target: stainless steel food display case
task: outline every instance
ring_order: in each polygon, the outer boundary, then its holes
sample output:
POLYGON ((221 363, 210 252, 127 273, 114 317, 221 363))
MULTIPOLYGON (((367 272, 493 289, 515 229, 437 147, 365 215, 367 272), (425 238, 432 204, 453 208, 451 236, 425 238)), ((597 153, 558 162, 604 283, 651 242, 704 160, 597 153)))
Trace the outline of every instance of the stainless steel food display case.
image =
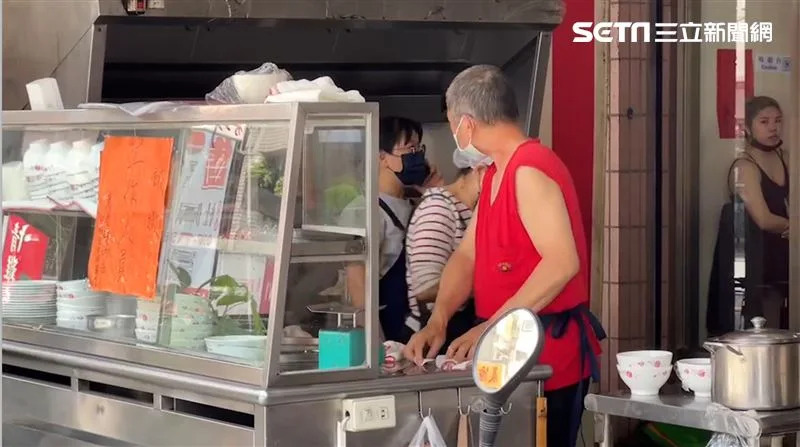
MULTIPOLYGON (((136 332, 111 334, 72 325, 58 317, 45 323, 3 318, 3 429, 6 440, 16 445, 36 445, 44 439, 63 445, 195 445, 334 446, 345 399, 383 398, 396 421, 386 428, 346 433, 346 446, 407 446, 425 414, 433 414, 449 442, 454 442, 459 414, 480 409, 469 371, 432 373, 409 376, 382 373, 377 312, 378 207, 363 205, 377 203, 377 104, 360 104, 282 104, 227 106, 171 106, 164 110, 138 116, 119 109, 3 112, 3 162, 18 161, 33 141, 109 141, 109 137, 170 138, 172 155, 155 301, 108 294, 104 313, 136 315, 136 332), (367 270, 364 337, 350 347, 366 356, 352 366, 320 369, 321 331, 349 327, 345 318, 311 312, 321 307, 349 313, 339 271, 344 263, 364 262, 367 270), (215 278, 234 278, 248 299, 222 308, 215 278), (212 349, 208 339, 257 341, 254 349, 212 349), (212 331, 193 338, 178 325, 188 319, 212 331), (213 309, 198 320, 186 302, 213 309), (203 220, 209 208, 218 218, 203 220), (196 230, 204 221, 212 230, 196 230)), ((5 216, 19 216, 51 236, 42 278, 61 281, 85 278, 94 222, 91 204, 54 206, 46 201, 3 202, 5 216)), ((515 396, 498 443, 504 446, 533 445, 534 396, 552 370, 537 366, 515 396)))

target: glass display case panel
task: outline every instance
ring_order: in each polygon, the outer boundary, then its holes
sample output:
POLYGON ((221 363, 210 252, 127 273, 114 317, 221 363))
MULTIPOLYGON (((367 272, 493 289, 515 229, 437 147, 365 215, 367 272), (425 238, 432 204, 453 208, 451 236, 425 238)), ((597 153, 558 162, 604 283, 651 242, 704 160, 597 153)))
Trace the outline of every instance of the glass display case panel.
POLYGON ((334 261, 330 262, 293 262, 289 266, 283 336, 281 342, 281 359, 279 369, 282 373, 304 371, 344 369, 364 366, 366 358, 366 332, 363 324, 357 317, 363 311, 352 306, 348 292, 346 268, 349 262, 334 261))
POLYGON ((364 237, 366 231, 365 204, 365 191, 366 171, 365 162, 368 135, 365 116, 326 116, 309 114, 306 119, 304 141, 302 178, 303 192, 302 221, 304 229, 356 235, 364 237))
POLYGON ((324 113, 311 109, 304 113, 300 185, 301 195, 296 211, 302 223, 293 231, 287 275, 281 339, 272 349, 280 348, 280 360, 275 368, 270 364, 270 376, 292 373, 294 377, 286 383, 305 383, 293 373, 332 372, 355 375, 368 373, 370 339, 374 337, 367 320, 371 294, 376 287, 371 287, 377 261, 377 246, 370 249, 368 241, 374 226, 369 222, 376 217, 376 206, 366 199, 372 192, 370 185, 377 167, 370 151, 377 150, 377 134, 371 129, 373 121, 369 113, 324 113))
MULTIPOLYGON (((4 238, 17 237, 21 242, 8 246, 16 251, 3 254, 3 280, 4 324, 42 325, 49 329, 145 346, 165 348, 251 365, 262 365, 267 346, 265 317, 268 312, 284 173, 290 130, 289 119, 248 123, 170 123, 73 127, 65 130, 46 126, 3 130, 4 238), (108 142, 117 137, 131 137, 145 151, 153 141, 167 142, 170 159, 163 199, 163 237, 157 238, 155 286, 153 296, 127 296, 97 285, 90 272, 96 215, 114 215, 101 195, 113 176, 128 179, 146 171, 133 166, 122 171, 101 170, 102 164, 112 163, 108 142), (18 264, 15 274, 8 266, 18 264)), ((134 251, 153 251, 145 242, 131 241, 134 251)), ((136 206, 137 194, 133 188, 125 200, 136 206)), ((102 255, 115 256, 110 250, 93 254, 102 262, 102 255)), ((131 222, 131 235, 142 231, 131 222)))

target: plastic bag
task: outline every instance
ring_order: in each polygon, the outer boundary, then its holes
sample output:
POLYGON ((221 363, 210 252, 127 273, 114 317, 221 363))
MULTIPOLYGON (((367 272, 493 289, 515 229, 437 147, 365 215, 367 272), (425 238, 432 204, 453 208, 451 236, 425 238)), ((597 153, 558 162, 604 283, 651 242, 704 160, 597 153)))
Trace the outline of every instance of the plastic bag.
POLYGON ((722 424, 727 433, 715 433, 709 441, 706 447, 748 447, 750 444, 749 439, 757 439, 761 436, 761 431, 757 413, 752 410, 744 411, 735 411, 716 403, 710 403, 706 409, 705 416, 706 420, 716 420, 718 424, 722 424))
POLYGON ((223 80, 214 90, 206 95, 206 100, 211 102, 230 104, 263 103, 273 86, 280 82, 291 80, 292 76, 285 70, 280 69, 276 64, 268 62, 251 71, 239 71, 223 80))
POLYGON ((433 417, 434 416, 428 416, 423 419, 417 432, 410 442, 409 447, 447 447, 443 437, 433 417))
POLYGON ((750 445, 746 439, 729 434, 725 433, 715 433, 709 441, 706 447, 747 447, 750 445))

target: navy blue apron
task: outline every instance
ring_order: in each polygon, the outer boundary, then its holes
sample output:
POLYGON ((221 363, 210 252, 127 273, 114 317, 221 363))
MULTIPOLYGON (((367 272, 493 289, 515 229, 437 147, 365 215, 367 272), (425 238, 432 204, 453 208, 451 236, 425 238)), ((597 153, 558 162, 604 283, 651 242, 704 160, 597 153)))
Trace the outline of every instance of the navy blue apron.
MULTIPOLYGON (((552 314, 538 315, 542 322, 545 331, 551 330, 552 337, 556 339, 563 337, 570 321, 575 321, 578 325, 580 337, 580 353, 581 357, 580 368, 582 376, 585 367, 585 362, 588 356, 590 364, 591 379, 598 383, 600 379, 600 369, 598 361, 592 349, 587 330, 586 319, 599 342, 604 340, 607 336, 600 322, 595 315, 591 313, 586 305, 582 304, 571 309, 561 312, 552 314)), ((576 436, 580 428, 582 411, 584 407, 583 400, 583 379, 577 385, 575 401, 573 405, 572 415, 570 423, 570 437, 576 436)))
MULTIPOLYGON (((410 311, 408 299, 408 290, 406 280, 406 258, 405 243, 397 259, 388 271, 379 280, 379 320, 386 339, 406 344, 408 342, 411 334, 406 328, 405 321, 406 316, 410 311)), ((406 232, 405 226, 386 203, 379 199, 379 205, 388 216, 394 225, 404 233, 406 232)))

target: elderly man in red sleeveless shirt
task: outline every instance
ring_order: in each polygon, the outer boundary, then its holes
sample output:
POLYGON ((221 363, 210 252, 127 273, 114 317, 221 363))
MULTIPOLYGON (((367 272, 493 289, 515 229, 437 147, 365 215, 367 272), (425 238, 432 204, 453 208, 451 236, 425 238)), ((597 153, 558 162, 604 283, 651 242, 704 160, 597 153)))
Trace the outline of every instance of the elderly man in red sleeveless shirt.
POLYGON ((478 338, 490 323, 511 308, 526 307, 536 312, 546 328, 546 339, 539 362, 552 366, 554 375, 544 384, 548 402, 548 446, 559 447, 575 446, 583 409, 583 400, 592 377, 598 379, 599 340, 606 337, 598 321, 588 310, 588 283, 589 261, 576 190, 567 168, 553 151, 527 136, 518 125, 519 111, 512 87, 501 71, 495 66, 474 66, 458 74, 446 92, 448 118, 458 150, 476 157, 488 156, 494 161, 484 176, 478 205, 462 241, 449 260, 442 274, 433 312, 427 325, 409 341, 404 354, 419 363, 424 357, 434 357, 443 346, 448 321, 473 293, 478 319, 475 327, 450 345, 447 355, 458 360, 472 358, 478 338))

